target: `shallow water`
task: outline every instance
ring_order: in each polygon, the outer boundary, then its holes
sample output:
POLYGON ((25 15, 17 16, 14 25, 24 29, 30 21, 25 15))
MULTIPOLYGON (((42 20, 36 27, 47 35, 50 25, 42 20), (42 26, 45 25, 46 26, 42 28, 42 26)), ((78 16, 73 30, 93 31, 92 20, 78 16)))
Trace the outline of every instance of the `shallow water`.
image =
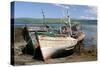
POLYGON ((85 34, 86 35, 83 42, 86 46, 88 44, 97 45, 97 25, 83 25, 82 27, 83 29, 82 30, 85 34))

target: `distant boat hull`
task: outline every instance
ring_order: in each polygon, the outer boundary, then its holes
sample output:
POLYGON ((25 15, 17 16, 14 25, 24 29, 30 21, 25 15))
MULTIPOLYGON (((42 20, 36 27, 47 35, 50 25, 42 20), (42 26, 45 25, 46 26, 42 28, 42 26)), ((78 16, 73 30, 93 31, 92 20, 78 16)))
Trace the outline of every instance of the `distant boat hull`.
POLYGON ((77 43, 77 39, 75 39, 71 37, 51 37, 42 35, 38 35, 38 38, 41 51, 44 59, 48 59, 49 58, 57 51, 61 49, 69 50, 74 49, 74 48, 77 43))

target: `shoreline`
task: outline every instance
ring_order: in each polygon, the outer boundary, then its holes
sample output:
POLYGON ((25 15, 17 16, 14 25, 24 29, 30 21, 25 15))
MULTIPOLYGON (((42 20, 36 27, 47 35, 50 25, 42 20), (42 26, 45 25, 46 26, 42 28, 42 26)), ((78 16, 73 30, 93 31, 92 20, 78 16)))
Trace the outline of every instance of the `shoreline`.
MULTIPOLYGON (((60 63, 64 63, 77 62, 82 62, 95 61, 97 60, 97 50, 95 45, 91 45, 87 47, 83 49, 84 48, 81 48, 81 52, 80 53, 76 52, 72 53, 71 55, 57 58, 51 58, 47 60, 48 64, 60 63)), ((45 61, 33 59, 33 56, 31 55, 26 54, 22 54, 20 47, 21 49, 22 47, 23 46, 19 46, 20 48, 15 48, 16 50, 15 49, 16 53, 15 51, 16 54, 14 56, 15 66, 22 65, 34 65, 43 64, 47 64, 43 62, 45 61)), ((20 44, 18 43, 16 44, 14 45, 16 45, 20 44)))
MULTIPOLYGON (((96 61, 97 59, 97 45, 91 44, 87 44, 86 47, 83 43, 82 45, 84 46, 80 49, 80 52, 77 51, 78 49, 72 54, 71 55, 58 58, 52 58, 48 59, 48 64, 60 63, 64 63, 77 62, 81 62, 96 61)), ((33 59, 33 56, 32 55, 24 54, 22 52, 22 47, 23 49, 26 45, 26 42, 24 41, 22 35, 21 37, 22 33, 22 28, 18 28, 17 30, 16 28, 14 33, 16 33, 14 35, 15 39, 14 40, 14 44, 12 44, 14 47, 14 54, 15 52, 14 57, 14 63, 15 61, 14 65, 16 66, 23 65, 32 65, 45 64, 44 61, 33 59)), ((65 51, 64 53, 66 53, 65 51)))

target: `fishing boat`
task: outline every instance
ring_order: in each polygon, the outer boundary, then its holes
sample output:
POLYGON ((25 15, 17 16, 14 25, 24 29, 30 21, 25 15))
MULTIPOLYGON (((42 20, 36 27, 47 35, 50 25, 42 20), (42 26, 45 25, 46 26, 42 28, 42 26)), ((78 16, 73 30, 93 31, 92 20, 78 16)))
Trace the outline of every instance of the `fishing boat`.
MULTIPOLYGON (((47 29, 49 29, 49 26, 45 25, 44 28, 45 29, 39 28, 38 30, 34 30, 34 27, 31 27, 25 26, 24 31, 25 37, 24 35, 24 39, 28 39, 26 41, 30 48, 28 49, 34 49, 33 55, 35 56, 35 52, 36 54, 35 49, 37 49, 39 47, 41 51, 43 59, 44 60, 49 59, 47 58, 51 58, 52 55, 56 52, 61 49, 69 50, 74 49, 74 48, 77 44, 78 42, 84 39, 85 35, 83 32, 78 32, 77 34, 73 35, 73 32, 72 27, 70 21, 70 17, 68 16, 67 15, 68 21, 69 26, 67 27, 68 26, 62 27, 61 26, 60 33, 55 33, 51 32, 47 29), (26 30, 26 34, 25 34, 25 30, 26 30), (29 43, 31 44, 28 44, 29 43)), ((43 17, 44 19, 42 20, 45 20, 45 16, 43 11, 42 10, 43 17)))
POLYGON ((74 49, 74 48, 77 43, 77 39, 71 38, 73 37, 69 37, 65 36, 67 37, 59 36, 61 37, 55 36, 52 37, 39 35, 38 37, 40 46, 43 56, 44 59, 47 59, 51 57, 51 55, 52 55, 57 51, 61 49, 69 50, 74 49))

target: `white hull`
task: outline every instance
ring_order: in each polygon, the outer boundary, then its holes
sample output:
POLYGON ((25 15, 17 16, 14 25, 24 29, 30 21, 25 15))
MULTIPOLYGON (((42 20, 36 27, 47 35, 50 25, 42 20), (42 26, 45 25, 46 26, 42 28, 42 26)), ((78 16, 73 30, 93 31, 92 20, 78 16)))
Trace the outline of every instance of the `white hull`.
POLYGON ((77 43, 77 39, 75 39, 71 37, 51 37, 39 35, 38 37, 39 41, 40 48, 44 59, 47 59, 48 58, 54 53, 58 50, 61 49, 70 50, 74 48, 74 47, 77 43))

